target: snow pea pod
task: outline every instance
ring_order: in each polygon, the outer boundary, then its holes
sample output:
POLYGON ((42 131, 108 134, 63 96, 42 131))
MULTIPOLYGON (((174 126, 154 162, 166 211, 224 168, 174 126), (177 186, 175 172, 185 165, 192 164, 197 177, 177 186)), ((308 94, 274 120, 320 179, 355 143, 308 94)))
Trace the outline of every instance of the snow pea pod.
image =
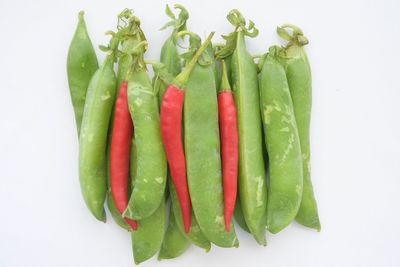
POLYGON ((187 238, 195 245, 206 250, 207 253, 211 249, 211 245, 209 240, 205 236, 201 230, 199 226, 196 218, 192 211, 190 231, 189 234, 185 232, 183 221, 182 214, 176 190, 172 180, 169 180, 169 183, 168 183, 170 191, 172 212, 173 211, 177 226, 181 233, 187 238))
POLYGON ((80 131, 85 103, 86 95, 89 83, 93 75, 98 68, 98 63, 95 51, 89 37, 84 19, 84 11, 79 11, 79 19, 77 27, 69 48, 67 60, 67 73, 72 103, 74 108, 75 118, 78 135, 80 134, 80 131))
POLYGON ((114 35, 110 41, 109 50, 109 54, 100 68, 96 71, 91 80, 88 89, 83 116, 82 125, 80 135, 79 164, 79 174, 82 193, 86 204, 96 218, 101 221, 106 221, 106 215, 104 209, 104 203, 106 195, 107 187, 106 152, 108 131, 116 89, 116 77, 113 69, 115 52, 114 52, 120 41, 114 35))
POLYGON ((299 137, 289 88, 284 68, 279 62, 278 55, 280 48, 275 46, 270 48, 261 71, 260 84, 260 98, 263 121, 265 132, 266 146, 270 160, 269 169, 269 190, 267 210, 267 227, 270 232, 275 233, 280 231, 293 221, 297 213, 301 201, 303 182, 302 161, 299 137))
POLYGON ((237 196, 236 203, 234 211, 234 216, 235 220, 242 229, 247 232, 250 233, 250 231, 248 227, 244 218, 243 212, 240 203, 240 198, 238 197, 237 196))
MULTIPOLYGON (((173 30, 171 34, 164 43, 161 49, 160 62, 164 64, 168 72, 174 77, 178 75, 181 71, 181 58, 178 52, 177 45, 178 40, 177 33, 181 31, 186 30, 186 23, 189 17, 189 14, 185 8, 181 5, 175 3, 174 8, 180 10, 178 17, 174 15, 168 5, 166 5, 166 13, 172 20, 166 24, 160 29, 163 30, 172 26, 173 30)), ((156 77, 155 84, 155 89, 159 96, 160 105, 165 91, 167 87, 167 83, 160 78, 156 77)))
POLYGON ((134 126, 134 141, 133 146, 136 151, 136 167, 133 174, 134 178, 134 184, 128 206, 123 215, 129 218, 139 220, 143 219, 151 215, 160 205, 164 198, 166 182, 167 166, 165 153, 161 138, 159 113, 157 97, 153 90, 151 82, 146 69, 143 67, 132 72, 128 82, 128 96, 129 108, 132 118, 134 126))
POLYGON ((166 207, 163 195, 163 200, 160 204, 158 208, 148 217, 138 222, 138 229, 132 232, 131 236, 132 240, 132 246, 135 264, 139 264, 145 261, 155 255, 162 245, 163 239, 165 233, 166 221, 166 207))
MULTIPOLYGON (((189 78, 185 94, 184 111, 184 139, 187 169, 188 183, 193 210, 202 231, 209 241, 217 245, 223 247, 237 247, 239 243, 232 223, 230 232, 225 231, 222 179, 221 170, 220 147, 218 119, 217 91, 215 81, 215 73, 212 64, 202 65, 197 63, 192 72, 189 78)), ((196 39, 191 38, 193 42, 196 39)))
POLYGON ((299 223, 311 228, 321 231, 321 229, 316 200, 314 194, 310 172, 310 124, 312 100, 312 81, 310 65, 306 54, 303 47, 308 41, 299 28, 293 25, 284 25, 278 28, 278 32, 280 36, 289 42, 287 46, 281 55, 285 68, 294 109, 299 134, 303 163, 303 192, 302 199, 296 219, 299 223), (291 36, 287 30, 293 33, 291 36))
POLYGON ((264 162, 262 147, 262 137, 261 118, 259 106, 259 95, 257 73, 257 69, 252 57, 246 49, 245 36, 254 37, 258 35, 258 30, 254 27, 254 23, 250 22, 248 27, 246 27, 246 21, 238 10, 232 10, 227 17, 230 22, 236 27, 235 31, 225 38, 227 41, 226 46, 217 53, 217 57, 224 58, 231 56, 231 70, 232 87, 237 107, 239 136, 239 167, 238 190, 244 217, 247 225, 257 242, 261 245, 266 245, 265 235, 267 198, 267 192, 264 162))
POLYGON ((171 208, 169 219, 169 224, 166 232, 164 238, 158 257, 158 260, 169 259, 175 258, 179 256, 185 252, 189 247, 191 243, 181 232, 176 224, 176 222, 173 210, 171 208))

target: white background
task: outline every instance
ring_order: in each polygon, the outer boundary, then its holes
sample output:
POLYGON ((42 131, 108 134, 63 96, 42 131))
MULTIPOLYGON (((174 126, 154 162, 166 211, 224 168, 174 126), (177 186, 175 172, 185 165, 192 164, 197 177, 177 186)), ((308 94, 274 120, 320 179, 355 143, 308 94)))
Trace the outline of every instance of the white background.
MULTIPOLYGON (((259 37, 247 41, 251 53, 264 53, 269 46, 280 42, 275 33, 275 26, 288 21, 301 26, 311 42, 307 49, 313 71, 312 156, 313 179, 322 223, 322 233, 317 233, 295 224, 275 236, 268 235, 268 247, 259 247, 250 236, 239 230, 240 249, 222 249, 214 246, 208 254, 193 246, 178 259, 159 262, 153 258, 141 266, 400 266, 399 252, 400 232, 400 88, 399 84, 400 2, 395 0, 379 1, 321 1, 297 0, 263 1, 204 0, 200 1, 179 1, 190 10, 189 28, 203 36, 213 30, 219 34, 231 32, 232 28, 224 17, 231 8, 239 8, 245 17, 253 19, 260 31, 259 37)), ((69 266, 74 267, 133 266, 130 235, 117 227, 109 215, 107 225, 95 221, 86 208, 80 193, 77 171, 78 143, 66 75, 66 55, 77 21, 77 14, 80 9, 85 9, 88 28, 94 45, 105 44, 109 38, 102 35, 106 30, 116 28, 116 14, 125 7, 133 8, 140 18, 150 44, 147 58, 158 59, 161 45, 171 31, 157 31, 167 20, 164 11, 165 1, 36 1, 0 0, 0 75, 1 79, 0 122, 0 267, 30 266, 39 267, 69 266)), ((104 56, 96 48, 101 62, 104 56)))

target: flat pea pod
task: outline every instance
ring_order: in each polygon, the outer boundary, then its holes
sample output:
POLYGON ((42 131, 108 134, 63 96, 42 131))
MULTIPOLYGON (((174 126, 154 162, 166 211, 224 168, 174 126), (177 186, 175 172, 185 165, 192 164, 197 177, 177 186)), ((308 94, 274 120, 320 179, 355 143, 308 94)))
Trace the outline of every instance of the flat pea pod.
POLYGON ((131 236, 132 240, 132 246, 135 264, 139 264, 145 261, 155 255, 160 249, 162 244, 166 226, 166 207, 163 195, 163 200, 160 204, 158 208, 148 217, 142 220, 138 221, 138 229, 132 232, 131 236))
POLYGON ((116 77, 113 69, 114 55, 110 54, 105 60, 102 66, 96 71, 91 80, 88 89, 84 111, 80 137, 79 164, 79 174, 82 193, 86 204, 96 218, 101 221, 106 221, 106 216, 104 209, 104 203, 106 195, 107 187, 106 152, 108 131, 112 109, 115 97, 116 85, 116 77))
POLYGON ((185 252, 189 247, 191 243, 181 232, 176 224, 176 222, 173 210, 171 208, 169 219, 169 224, 163 240, 163 242, 158 256, 158 260, 169 259, 175 258, 179 256, 185 252))
MULTIPOLYGON (((176 41, 175 30, 171 35, 165 42, 162 47, 160 56, 160 60, 165 66, 168 72, 174 77, 180 73, 181 69, 181 61, 176 45, 176 41)), ((159 104, 161 104, 164 93, 168 85, 161 79, 156 77, 155 83, 155 87, 158 92, 159 100, 159 104)))
POLYGON ((197 63, 190 75, 185 93, 184 112, 184 139, 186 158, 188 183, 193 210, 202 231, 209 241, 217 245, 223 247, 238 247, 239 243, 235 233, 233 224, 231 224, 231 230, 226 233, 224 221, 224 211, 221 166, 218 117, 217 94, 215 80, 215 73, 211 64, 203 66, 197 63))
POLYGON ((141 68, 133 72, 130 77, 128 83, 128 103, 134 126, 134 147, 136 156, 133 160, 137 161, 133 174, 134 178, 134 184, 128 206, 123 215, 132 219, 141 220, 150 216, 159 206, 164 199, 164 195, 166 183, 167 168, 166 157, 161 137, 160 122, 157 97, 153 90, 152 84, 145 68, 141 68))
POLYGON ((90 80, 95 72, 98 68, 98 63, 95 51, 89 37, 84 18, 84 12, 80 10, 78 18, 79 19, 77 27, 69 48, 67 59, 67 73, 72 103, 73 104, 78 135, 80 134, 80 131, 86 96, 87 91, 90 80))
POLYGON ((171 199, 171 206, 173 211, 177 226, 181 233, 189 240, 195 245, 204 249, 207 253, 211 248, 211 244, 209 240, 205 236, 202 232, 195 216, 192 211, 190 231, 189 233, 186 233, 184 227, 182 213, 179 202, 176 190, 174 185, 170 179, 169 182, 169 187, 171 199))
POLYGON ((267 202, 267 192, 264 161, 262 149, 262 139, 261 118, 259 106, 259 96, 257 74, 257 70, 252 58, 246 49, 244 35, 240 30, 237 34, 236 48, 232 55, 231 62, 231 66, 233 91, 238 114, 239 144, 239 173, 238 186, 241 205, 246 223, 258 243, 262 245, 266 245, 265 233, 267 202))
POLYGON ((270 161, 269 168, 269 190, 267 212, 267 227, 270 232, 277 233, 283 229, 293 221, 298 211, 301 200, 303 184, 303 178, 302 161, 299 137, 289 88, 284 68, 279 62, 278 55, 280 48, 275 46, 270 48, 261 71, 260 86, 260 98, 262 114, 265 132, 266 145, 270 161))
POLYGON ((236 203, 234 211, 234 216, 235 220, 240 227, 241 228, 245 231, 249 233, 250 233, 250 231, 248 227, 244 218, 243 212, 240 204, 240 200, 237 196, 236 203))
MULTIPOLYGON (((181 58, 178 51, 177 46, 177 33, 181 31, 186 30, 186 23, 189 17, 188 11, 181 5, 175 3, 174 8, 180 10, 178 17, 174 15, 168 5, 166 5, 166 13, 172 20, 170 21, 161 28, 162 30, 173 26, 173 30, 171 34, 166 40, 163 45, 161 49, 160 58, 160 62, 164 64, 168 72, 174 77, 178 75, 181 71, 181 58)), ((168 85, 161 79, 156 78, 155 83, 155 88, 158 93, 159 97, 159 103, 161 106, 162 99, 165 91, 168 85)))
POLYGON ((290 42, 284 51, 281 55, 285 68, 294 109, 300 141, 303 163, 303 192, 302 199, 296 219, 299 223, 306 226, 320 231, 321 227, 318 212, 317 203, 315 198, 311 178, 310 169, 310 125, 312 101, 312 78, 310 65, 306 54, 303 47, 308 41, 299 28, 293 25, 284 25, 278 28, 278 32, 282 37, 290 42), (289 36, 285 29, 292 30, 292 36, 289 36))

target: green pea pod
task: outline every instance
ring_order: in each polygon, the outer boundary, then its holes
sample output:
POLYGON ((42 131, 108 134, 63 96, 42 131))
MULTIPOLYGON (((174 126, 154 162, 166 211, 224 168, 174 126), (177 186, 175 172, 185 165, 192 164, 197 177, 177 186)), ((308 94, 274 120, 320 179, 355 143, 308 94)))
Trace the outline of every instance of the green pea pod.
POLYGON ((307 39, 299 28, 293 25, 284 25, 278 28, 278 32, 280 36, 289 41, 288 45, 281 55, 285 68, 294 109, 300 140, 303 163, 303 192, 302 199, 296 219, 298 222, 306 226, 320 231, 321 228, 316 201, 311 180, 310 169, 310 124, 312 100, 312 81, 310 65, 306 53, 302 47, 308 43, 307 39), (291 30, 292 34, 291 37, 286 29, 291 30))
POLYGON ((270 232, 275 233, 280 231, 293 221, 298 211, 301 200, 303 184, 302 161, 299 137, 292 102, 284 68, 279 62, 277 55, 279 51, 279 47, 271 47, 267 55, 261 72, 260 87, 261 107, 264 126, 266 136, 266 146, 270 160, 269 169, 270 181, 267 212, 267 227, 270 232))
MULTIPOLYGON (((176 32, 174 31, 171 35, 165 42, 162 47, 160 56, 160 60, 165 66, 168 72, 174 77, 181 72, 181 60, 177 50, 176 43, 176 32)), ((155 87, 158 92, 159 100, 159 104, 161 104, 164 93, 168 85, 161 79, 156 79, 155 87)))
POLYGON ((215 73, 212 64, 202 66, 198 63, 194 68, 189 78, 185 92, 184 113, 184 139, 188 184, 193 210, 202 231, 209 241, 217 245, 223 247, 238 247, 239 243, 232 223, 230 232, 226 232, 224 222, 223 207, 223 195, 221 171, 220 146, 219 135, 217 94, 215 80, 215 73))
POLYGON ((154 92, 149 77, 145 68, 141 68, 132 72, 128 82, 128 103, 134 126, 134 146, 137 157, 133 160, 137 160, 134 176, 135 180, 128 206, 123 215, 132 219, 141 220, 150 216, 160 205, 163 200, 165 190, 166 182, 167 163, 161 136, 158 105, 157 97, 154 92))
POLYGON ((169 259, 175 258, 179 256, 185 252, 189 247, 191 243, 181 232, 176 224, 176 222, 173 210, 171 208, 169 219, 169 224, 166 232, 164 238, 158 257, 158 260, 169 259))
POLYGON ((98 68, 98 63, 95 51, 89 37, 84 19, 84 12, 80 10, 78 24, 69 48, 67 60, 67 73, 72 103, 74 108, 75 118, 77 127, 78 135, 80 134, 81 123, 85 104, 86 94, 90 80, 95 72, 98 68))
POLYGON ((105 60, 102 66, 96 71, 91 80, 88 89, 84 111, 80 137, 79 170, 81 188, 86 204, 93 214, 98 220, 105 221, 106 217, 104 209, 104 203, 106 195, 107 187, 106 153, 107 143, 107 137, 111 114, 116 92, 116 77, 113 69, 114 55, 112 52, 105 60))
POLYGON ((185 233, 182 214, 177 194, 174 185, 169 178, 169 186, 171 199, 172 211, 173 211, 177 226, 181 233, 187 238, 195 245, 204 249, 207 253, 211 249, 211 245, 209 240, 205 236, 201 230, 196 218, 192 211, 190 233, 185 233))
POLYGON ((247 28, 245 20, 238 10, 231 10, 226 18, 235 26, 235 31, 225 37, 226 41, 226 45, 217 54, 218 58, 230 58, 230 68, 233 91, 237 108, 239 136, 239 166, 238 191, 245 220, 248 227, 258 243, 261 245, 266 245, 265 234, 267 198, 267 192, 264 161, 262 149, 262 126, 259 105, 259 95, 257 73, 257 69, 252 57, 246 49, 245 36, 254 37, 258 35, 258 30, 254 27, 254 23, 251 20, 247 28))
POLYGON ((138 229, 132 232, 132 246, 135 264, 139 264, 154 256, 161 247, 163 239, 165 233, 166 221, 166 206, 164 201, 161 202, 159 206, 154 213, 150 216, 142 220, 138 221, 138 229))
POLYGON ((250 233, 250 231, 248 227, 244 218, 243 212, 240 203, 240 199, 241 198, 237 197, 234 212, 234 216, 235 220, 242 229, 247 232, 250 233))
MULTIPOLYGON (((164 43, 161 49, 160 60, 165 66, 167 71, 174 77, 178 75, 181 71, 181 58, 178 52, 177 47, 177 33, 181 31, 186 29, 186 23, 189 17, 189 14, 185 8, 181 5, 175 3, 174 8, 180 10, 178 17, 174 15, 168 5, 166 5, 166 14, 172 19, 160 29, 163 30, 169 27, 173 27, 173 30, 171 34, 164 43)), ((155 83, 155 89, 159 96, 159 104, 161 104, 164 93, 168 85, 161 79, 156 78, 155 83)))

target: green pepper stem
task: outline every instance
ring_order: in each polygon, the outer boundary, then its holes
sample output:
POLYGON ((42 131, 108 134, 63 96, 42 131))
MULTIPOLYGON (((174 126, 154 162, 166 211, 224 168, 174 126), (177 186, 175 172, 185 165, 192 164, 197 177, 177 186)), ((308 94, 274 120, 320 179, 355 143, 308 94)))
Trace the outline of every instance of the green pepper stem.
POLYGON ((221 60, 222 68, 222 77, 220 86, 219 91, 220 92, 227 91, 231 91, 231 88, 228 77, 226 64, 224 60, 221 60))
POLYGON ((211 32, 205 41, 202 45, 197 51, 191 60, 182 71, 174 80, 173 84, 174 84, 183 90, 186 85, 189 78, 190 74, 197 63, 198 60, 210 43, 212 38, 215 33, 216 32, 211 32))

